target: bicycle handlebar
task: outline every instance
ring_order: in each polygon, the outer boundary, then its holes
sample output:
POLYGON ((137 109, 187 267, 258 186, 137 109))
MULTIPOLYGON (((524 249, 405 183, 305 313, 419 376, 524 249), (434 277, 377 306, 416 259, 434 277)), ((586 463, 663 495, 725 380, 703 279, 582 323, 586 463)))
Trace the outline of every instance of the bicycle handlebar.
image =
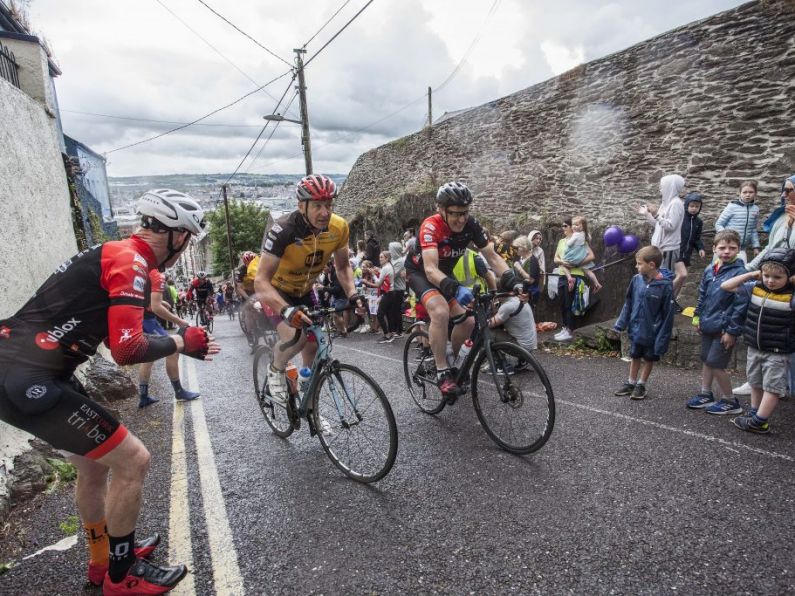
MULTIPOLYGON (((346 328, 346 333, 350 333, 354 331, 361 325, 363 318, 355 313, 355 306, 348 306, 342 309, 330 308, 320 308, 306 312, 307 316, 313 321, 313 324, 321 324, 327 316, 340 313, 347 311, 354 311, 355 316, 354 323, 346 328)), ((294 346, 299 341, 304 329, 305 328, 296 328, 292 339, 285 343, 279 345, 279 350, 284 351, 294 346)))

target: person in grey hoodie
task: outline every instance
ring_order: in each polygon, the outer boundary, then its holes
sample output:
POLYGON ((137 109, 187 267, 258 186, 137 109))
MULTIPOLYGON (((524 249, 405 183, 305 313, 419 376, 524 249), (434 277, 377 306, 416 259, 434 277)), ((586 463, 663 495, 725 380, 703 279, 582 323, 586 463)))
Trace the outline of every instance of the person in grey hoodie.
POLYGON ((403 328, 402 320, 403 304, 406 288, 406 278, 404 262, 403 248, 400 242, 394 241, 388 244, 391 262, 394 272, 393 286, 390 292, 390 303, 391 309, 388 315, 390 322, 390 329, 392 329, 396 337, 401 337, 403 328))
POLYGON ((740 236, 741 240, 739 258, 747 264, 747 249, 752 249, 754 256, 759 254, 761 246, 758 231, 759 215, 760 209, 755 203, 757 191, 757 182, 753 180, 747 180, 741 183, 739 198, 729 203, 724 209, 715 223, 715 231, 719 232, 725 229, 735 230, 740 236))
POLYGON ((649 203, 641 204, 638 208, 638 213, 646 218, 647 222, 655 226, 650 245, 658 247, 663 254, 662 268, 674 271, 679 255, 681 239, 681 228, 684 216, 684 205, 679 195, 685 187, 685 178, 675 174, 663 176, 660 181, 661 202, 659 206, 649 203))

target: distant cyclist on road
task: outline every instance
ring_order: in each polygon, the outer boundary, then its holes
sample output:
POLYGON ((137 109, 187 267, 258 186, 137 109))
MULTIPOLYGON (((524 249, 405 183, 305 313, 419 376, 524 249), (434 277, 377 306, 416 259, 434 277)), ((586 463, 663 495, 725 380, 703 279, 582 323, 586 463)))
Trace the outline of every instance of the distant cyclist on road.
POLYGON ((260 257, 251 251, 244 251, 241 256, 242 265, 237 271, 235 288, 242 301, 242 307, 240 311, 240 316, 244 327, 246 331, 247 339, 253 350, 256 348, 257 338, 255 334, 257 313, 254 307, 254 303, 257 299, 255 292, 254 283, 260 260, 260 257))
POLYGON ((30 433, 65 453, 77 470, 76 503, 87 534, 90 556, 88 575, 90 583, 103 585, 104 595, 161 594, 173 588, 187 574, 186 566, 159 567, 142 558, 152 551, 159 540, 156 536, 141 543, 135 543, 135 529, 140 510, 143 483, 151 457, 146 447, 103 407, 90 399, 72 375, 76 367, 94 354, 99 343, 105 340, 118 364, 150 362, 177 352, 204 360, 220 350, 203 328, 185 327, 173 336, 148 336, 143 331, 143 317, 149 271, 174 265, 194 234, 199 234, 204 226, 202 209, 191 197, 175 191, 163 189, 145 193, 138 205, 142 223, 134 236, 125 240, 108 242, 84 251, 61 264, 15 316, 0 322, 0 419, 30 433))
MULTIPOLYGON (((457 261, 464 255, 469 244, 473 242, 496 275, 501 276, 501 286, 511 289, 516 282, 516 278, 505 262, 495 251, 492 243, 478 221, 470 216, 470 208, 473 198, 470 190, 464 183, 450 182, 439 187, 436 198, 437 213, 425 219, 420 226, 417 242, 408 253, 405 265, 410 286, 425 307, 430 317, 429 338, 437 369, 441 392, 448 401, 454 401, 461 390, 454 381, 446 358, 449 317, 463 314, 466 308, 474 299, 473 291, 455 279, 453 271, 457 261)), ((474 324, 473 318, 468 318, 454 327, 452 334, 452 348, 456 356, 461 345, 471 334, 474 324)))
MULTIPOLYGON (((208 297, 214 297, 214 290, 212 282, 209 279, 204 271, 198 271, 197 278, 192 281, 195 300, 196 300, 199 313, 206 313, 208 306, 208 297)), ((206 324, 206 315, 202 314, 201 318, 202 324, 206 324)))
MULTIPOLYGON (((360 308, 364 305, 355 290, 348 249, 349 229, 346 221, 333 213, 333 200, 337 195, 337 185, 328 177, 321 175, 308 175, 299 182, 296 189, 298 209, 278 220, 264 236, 261 258, 255 281, 256 293, 260 300, 281 316, 282 320, 276 327, 282 343, 291 340, 295 330, 312 323, 306 312, 313 307, 311 293, 313 285, 329 258, 333 256, 339 281, 349 301, 360 308)), ((317 347, 315 343, 307 343, 305 334, 296 345, 285 351, 275 348, 268 378, 269 394, 274 401, 284 405, 288 398, 288 389, 284 371, 287 364, 294 355, 303 350, 302 356, 304 366, 311 366, 317 347)))

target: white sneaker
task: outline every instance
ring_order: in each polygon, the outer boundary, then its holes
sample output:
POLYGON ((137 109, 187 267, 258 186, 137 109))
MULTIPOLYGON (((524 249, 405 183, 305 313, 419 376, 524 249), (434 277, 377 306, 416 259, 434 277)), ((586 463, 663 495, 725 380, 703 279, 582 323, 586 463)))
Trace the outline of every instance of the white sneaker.
POLYGON ((272 402, 279 405, 284 406, 286 405, 289 397, 289 393, 286 378, 284 371, 275 370, 271 367, 268 372, 267 378, 268 390, 268 394, 272 402))
POLYGON ((562 342, 565 341, 570 341, 574 337, 568 329, 564 328, 561 332, 555 335, 553 340, 562 342))
POLYGON ((747 382, 742 385, 732 390, 732 393, 736 395, 751 395, 751 385, 747 382))
POLYGON ((326 437, 334 437, 334 432, 332 426, 325 418, 321 416, 320 419, 320 427, 319 432, 326 437))

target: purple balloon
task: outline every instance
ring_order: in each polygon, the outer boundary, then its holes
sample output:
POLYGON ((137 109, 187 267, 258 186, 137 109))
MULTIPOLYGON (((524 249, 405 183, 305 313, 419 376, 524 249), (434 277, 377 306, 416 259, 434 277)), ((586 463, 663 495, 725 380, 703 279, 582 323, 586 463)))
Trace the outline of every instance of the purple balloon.
POLYGON ((618 246, 618 252, 624 254, 631 253, 638 249, 639 243, 639 239, 634 235, 631 234, 624 236, 618 246))
POLYGON ((624 237, 623 232, 620 227, 616 226, 610 226, 605 230, 603 238, 604 240, 604 245, 608 247, 611 246, 615 246, 619 245, 624 237))

